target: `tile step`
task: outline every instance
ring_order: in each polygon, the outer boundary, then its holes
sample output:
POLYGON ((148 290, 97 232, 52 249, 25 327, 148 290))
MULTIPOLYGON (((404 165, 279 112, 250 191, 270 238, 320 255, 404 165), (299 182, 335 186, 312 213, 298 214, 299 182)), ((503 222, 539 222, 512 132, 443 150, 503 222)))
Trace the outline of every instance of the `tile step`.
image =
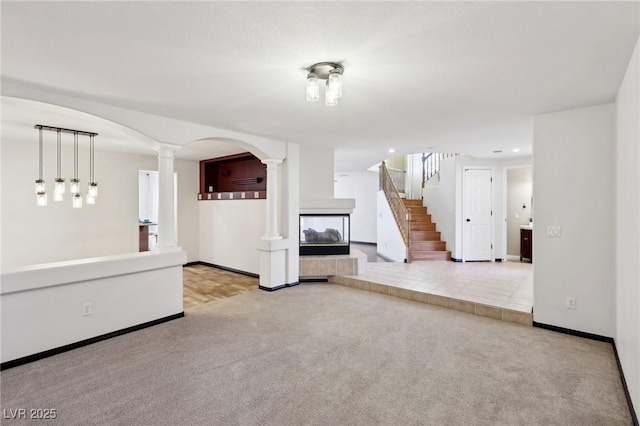
POLYGON ((532 326, 533 317, 532 313, 522 312, 496 306, 491 306, 483 304, 445 296, 438 295, 371 282, 347 276, 333 276, 329 278, 329 283, 337 284, 353 288, 381 293, 387 295, 401 298, 464 312, 476 315, 519 324, 528 326, 532 326))

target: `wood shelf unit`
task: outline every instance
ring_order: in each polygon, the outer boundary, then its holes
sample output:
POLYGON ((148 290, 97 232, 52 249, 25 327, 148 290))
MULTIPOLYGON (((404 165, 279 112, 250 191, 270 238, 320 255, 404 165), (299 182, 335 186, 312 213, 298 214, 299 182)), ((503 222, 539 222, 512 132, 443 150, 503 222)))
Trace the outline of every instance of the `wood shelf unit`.
POLYGON ((198 195, 198 200, 231 200, 266 199, 266 181, 267 175, 266 166, 256 157, 249 152, 200 161, 200 191, 198 195))

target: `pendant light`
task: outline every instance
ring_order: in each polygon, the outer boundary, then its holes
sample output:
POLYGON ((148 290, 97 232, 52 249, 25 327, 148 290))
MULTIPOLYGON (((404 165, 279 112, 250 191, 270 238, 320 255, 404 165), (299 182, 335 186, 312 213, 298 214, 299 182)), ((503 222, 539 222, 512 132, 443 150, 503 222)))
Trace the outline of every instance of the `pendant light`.
POLYGON ((319 100, 320 96, 320 88, 319 81, 317 75, 313 73, 309 73, 307 76, 307 82, 306 99, 313 102, 319 100))
POLYGON ((66 188, 65 179, 61 178, 61 131, 59 128, 57 131, 57 176, 55 180, 53 197, 54 201, 63 201, 64 195, 66 188))
POLYGON ((331 90, 330 86, 329 81, 327 81, 326 86, 325 101, 325 105, 328 106, 336 106, 338 103, 338 98, 337 93, 335 90, 331 90))
POLYGON ((71 186, 70 191, 72 195, 72 204, 74 208, 82 208, 82 196, 80 193, 80 189, 78 175, 78 133, 74 131, 74 177, 71 181, 71 186))
POLYGON ((62 163, 62 144, 61 137, 62 133, 73 133, 74 137, 73 155, 74 155, 73 165, 74 169, 73 174, 73 178, 69 179, 70 183, 70 192, 72 200, 72 206, 75 208, 81 208, 83 203, 83 197, 80 191, 80 180, 78 176, 79 168, 79 135, 85 135, 90 137, 90 159, 89 172, 90 170, 89 182, 86 200, 87 204, 95 204, 95 200, 98 194, 98 185, 94 177, 95 160, 94 137, 98 135, 97 133, 58 127, 36 124, 35 128, 39 130, 39 176, 36 182, 35 190, 37 197, 37 206, 47 206, 47 197, 45 185, 43 178, 43 130, 54 131, 57 133, 57 174, 55 180, 53 195, 54 201, 63 201, 66 190, 66 186, 65 179, 61 177, 62 163))
POLYGON ((98 195, 98 185, 95 181, 94 174, 94 135, 90 135, 90 176, 89 180, 90 180, 87 193, 86 200, 86 204, 95 204, 95 200, 98 195))
POLYGON ((36 201, 37 206, 47 206, 47 196, 46 191, 45 182, 42 177, 43 175, 43 132, 41 128, 39 130, 39 178, 35 182, 35 191, 37 196, 36 201))
POLYGON ((342 96, 342 71, 336 68, 329 71, 328 80, 328 88, 332 95, 338 98, 342 96))

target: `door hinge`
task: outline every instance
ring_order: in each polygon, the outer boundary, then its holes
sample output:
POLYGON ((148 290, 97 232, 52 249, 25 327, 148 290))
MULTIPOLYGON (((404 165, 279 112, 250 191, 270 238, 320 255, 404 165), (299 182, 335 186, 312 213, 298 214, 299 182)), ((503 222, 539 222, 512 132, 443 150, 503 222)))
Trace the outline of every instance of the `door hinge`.
POLYGON ((491 211, 490 215, 492 216, 493 212, 491 211))
POLYGON ((490 182, 494 181, 493 180, 492 176, 490 179, 490 182))
POLYGON ((493 249, 493 244, 491 244, 491 249, 493 249))

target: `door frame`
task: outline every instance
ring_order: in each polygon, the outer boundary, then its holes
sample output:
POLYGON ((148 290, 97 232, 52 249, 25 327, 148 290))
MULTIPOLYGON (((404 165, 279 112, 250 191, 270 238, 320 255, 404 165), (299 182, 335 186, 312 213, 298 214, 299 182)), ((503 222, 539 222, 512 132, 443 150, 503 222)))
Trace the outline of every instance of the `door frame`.
MULTIPOLYGON (((507 224, 508 218, 507 214, 508 183, 508 170, 529 168, 533 171, 533 166, 531 162, 527 164, 525 163, 516 165, 512 165, 503 167, 502 192, 502 206, 501 204, 503 221, 501 225, 502 227, 502 256, 503 262, 506 262, 508 254, 507 253, 507 224)), ((531 206, 531 217, 533 217, 533 203, 531 206)))
MULTIPOLYGON (((466 214, 465 205, 466 207, 465 199, 466 195, 465 188, 466 170, 490 170, 492 182, 491 183, 490 194, 492 213, 494 210, 494 184, 493 180, 495 173, 495 167, 491 166, 462 165, 462 186, 461 191, 462 195, 461 200, 462 204, 460 221, 462 233, 462 249, 461 253, 462 257, 462 262, 467 262, 465 245, 466 241, 465 222, 465 212, 466 214)), ((494 250, 495 240, 495 223, 494 225, 495 215, 492 214, 490 222, 491 248, 491 253, 489 261, 493 262, 495 261, 494 257, 495 248, 494 250)))

